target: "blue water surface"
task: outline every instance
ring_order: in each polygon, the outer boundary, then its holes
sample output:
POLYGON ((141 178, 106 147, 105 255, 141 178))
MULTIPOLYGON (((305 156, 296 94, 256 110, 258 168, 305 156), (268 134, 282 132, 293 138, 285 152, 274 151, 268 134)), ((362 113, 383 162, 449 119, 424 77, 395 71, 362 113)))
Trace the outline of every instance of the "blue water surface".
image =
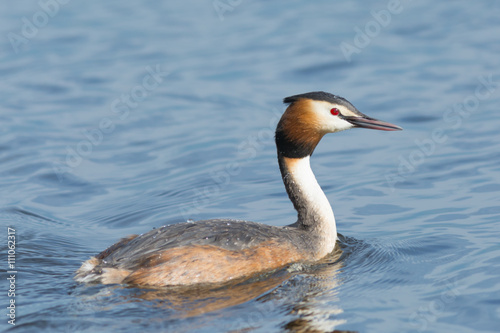
POLYGON ((148 2, 42 0, 0 3, 0 200, 2 291, 0 328, 15 332, 325 332, 340 330, 363 332, 500 332, 500 3, 491 1, 310 1, 231 1, 227 0, 148 2), (82 262, 122 237, 180 221, 227 217, 280 225, 294 223, 296 216, 283 187, 276 161, 273 133, 283 109, 282 98, 318 89, 347 97, 362 113, 403 126, 403 132, 383 132, 358 129, 326 136, 312 157, 312 167, 334 209, 340 235, 336 251, 316 265, 291 267, 248 281, 208 288, 154 290, 112 285, 80 285, 73 280, 74 272, 82 262), (15 260, 9 268, 8 227, 15 238, 15 260), (15 271, 15 295, 8 296, 10 285, 6 271, 15 271), (9 318, 9 303, 15 301, 15 321, 9 318))

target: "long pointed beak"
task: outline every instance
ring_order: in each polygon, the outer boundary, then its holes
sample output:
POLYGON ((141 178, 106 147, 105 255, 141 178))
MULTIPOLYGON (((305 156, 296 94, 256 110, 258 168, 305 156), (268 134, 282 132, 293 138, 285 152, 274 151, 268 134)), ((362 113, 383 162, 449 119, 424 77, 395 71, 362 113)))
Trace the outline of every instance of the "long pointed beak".
POLYGON ((402 130, 402 128, 396 125, 386 122, 371 118, 365 117, 345 116, 343 119, 358 127, 377 130, 390 131, 402 130))

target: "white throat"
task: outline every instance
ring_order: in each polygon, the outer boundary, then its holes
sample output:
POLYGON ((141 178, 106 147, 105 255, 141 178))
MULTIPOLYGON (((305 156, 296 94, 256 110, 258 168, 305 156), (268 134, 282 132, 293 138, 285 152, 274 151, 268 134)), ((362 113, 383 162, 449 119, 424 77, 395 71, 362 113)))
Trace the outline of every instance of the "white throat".
POLYGON ((323 243, 321 252, 329 253, 333 250, 337 236, 335 218, 330 204, 326 196, 318 183, 310 166, 310 155, 303 158, 291 158, 281 157, 284 169, 283 175, 288 194, 298 213, 298 219, 297 223, 299 227, 305 228, 310 230, 319 237, 323 243))

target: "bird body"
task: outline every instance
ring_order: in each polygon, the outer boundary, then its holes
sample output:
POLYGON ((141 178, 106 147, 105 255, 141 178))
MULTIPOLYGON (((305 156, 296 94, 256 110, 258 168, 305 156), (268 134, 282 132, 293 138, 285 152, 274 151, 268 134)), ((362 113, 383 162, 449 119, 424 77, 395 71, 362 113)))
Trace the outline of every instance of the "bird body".
POLYGON ((282 267, 293 262, 314 262, 324 257, 334 249, 337 236, 336 225, 333 211, 326 196, 321 189, 310 167, 310 158, 316 146, 324 135, 355 127, 362 127, 387 131, 400 130, 400 127, 368 117, 360 112, 344 98, 324 92, 313 92, 284 98, 284 102, 289 105, 278 124, 276 131, 276 143, 279 167, 287 193, 298 214, 297 221, 291 225, 280 227, 245 221, 222 219, 180 223, 162 227, 141 235, 125 238, 82 264, 75 276, 76 281, 110 284, 117 283, 152 286, 189 285, 203 283, 219 283, 282 267))

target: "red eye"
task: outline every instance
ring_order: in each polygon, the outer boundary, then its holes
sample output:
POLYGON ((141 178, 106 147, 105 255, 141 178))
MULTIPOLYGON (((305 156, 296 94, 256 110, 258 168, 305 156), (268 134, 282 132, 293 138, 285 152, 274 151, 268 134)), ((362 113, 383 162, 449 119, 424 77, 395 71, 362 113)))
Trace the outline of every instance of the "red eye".
POLYGON ((332 108, 330 111, 332 115, 336 116, 340 114, 340 112, 338 108, 332 108))

